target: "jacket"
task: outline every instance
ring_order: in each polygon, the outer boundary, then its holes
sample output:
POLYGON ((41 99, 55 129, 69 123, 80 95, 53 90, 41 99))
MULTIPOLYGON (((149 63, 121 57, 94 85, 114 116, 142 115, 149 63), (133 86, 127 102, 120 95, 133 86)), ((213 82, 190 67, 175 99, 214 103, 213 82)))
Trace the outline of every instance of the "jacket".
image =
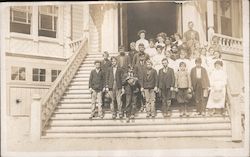
POLYGON ((148 69, 145 69, 143 73, 143 78, 142 82, 144 90, 145 89, 152 89, 156 87, 157 87, 157 83, 158 79, 157 76, 157 72, 156 70, 152 68, 150 71, 150 73, 148 69))
POLYGON ((106 77, 106 87, 110 89, 113 89, 114 80, 116 80, 116 85, 118 89, 121 89, 122 87, 122 80, 123 72, 122 68, 118 67, 117 68, 115 76, 115 79, 114 76, 113 71, 113 67, 110 67, 107 72, 106 77))
MULTIPOLYGON (((210 85, 210 83, 206 69, 203 67, 201 67, 201 78, 202 88, 208 88, 210 85)), ((195 67, 191 69, 190 75, 191 79, 191 83, 194 90, 195 85, 196 86, 198 78, 197 80, 196 75, 196 67, 195 67)))
POLYGON ((103 71, 100 69, 100 70, 97 74, 96 69, 95 69, 91 71, 89 81, 89 88, 92 88, 93 90, 100 91, 103 89, 104 85, 103 79, 104 79, 103 71))
POLYGON ((163 89, 170 88, 175 86, 175 79, 174 70, 171 68, 169 66, 166 73, 163 72, 163 68, 162 67, 159 71, 158 82, 158 87, 159 89, 163 89))

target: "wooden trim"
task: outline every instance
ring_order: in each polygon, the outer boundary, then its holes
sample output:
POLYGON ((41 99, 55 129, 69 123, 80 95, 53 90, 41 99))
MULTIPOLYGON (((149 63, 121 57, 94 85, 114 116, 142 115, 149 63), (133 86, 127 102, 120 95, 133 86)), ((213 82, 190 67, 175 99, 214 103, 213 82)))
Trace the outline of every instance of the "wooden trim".
POLYGON ((27 58, 38 59, 51 60, 56 61, 60 61, 65 62, 69 59, 56 57, 50 56, 46 56, 36 55, 24 54, 16 53, 6 52, 6 56, 17 57, 27 58))

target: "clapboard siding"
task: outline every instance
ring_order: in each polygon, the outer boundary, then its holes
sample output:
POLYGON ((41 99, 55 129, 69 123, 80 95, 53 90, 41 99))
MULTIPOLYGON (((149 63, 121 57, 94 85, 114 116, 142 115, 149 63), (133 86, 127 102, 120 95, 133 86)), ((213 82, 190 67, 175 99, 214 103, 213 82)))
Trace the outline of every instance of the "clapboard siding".
POLYGON ((82 37, 83 31, 83 21, 84 23, 83 18, 84 20, 83 15, 84 17, 83 12, 83 6, 81 5, 72 5, 72 39, 75 40, 76 40, 82 37))

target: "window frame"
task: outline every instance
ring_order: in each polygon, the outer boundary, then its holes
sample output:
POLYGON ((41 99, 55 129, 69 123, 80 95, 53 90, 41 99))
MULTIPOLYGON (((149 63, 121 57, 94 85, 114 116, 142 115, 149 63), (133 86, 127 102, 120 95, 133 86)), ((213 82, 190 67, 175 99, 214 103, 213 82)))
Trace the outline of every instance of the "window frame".
POLYGON ((61 72, 61 70, 55 69, 51 69, 51 82, 54 82, 57 78, 61 72), (55 74, 54 76, 52 71, 56 71, 56 76, 55 74), (54 81, 53 79, 54 77, 54 81))
POLYGON ((32 81, 35 82, 46 82, 46 69, 44 68, 32 68, 32 81), (34 74, 34 70, 38 70, 38 73, 36 74, 34 74), (44 70, 44 75, 41 75, 41 70, 44 70), (41 81, 41 76, 45 77, 44 78, 44 81, 41 81), (34 80, 34 76, 37 76, 38 79, 36 80, 34 80))
POLYGON ((11 76, 11 81, 26 81, 26 67, 15 66, 11 66, 11 73, 10 78, 11 76), (17 77, 18 79, 13 79, 12 76, 14 75, 13 70, 15 68, 17 68, 17 77), (25 73, 24 79, 20 79, 21 78, 20 74, 21 76, 20 70, 23 69, 24 69, 24 73, 25 73))

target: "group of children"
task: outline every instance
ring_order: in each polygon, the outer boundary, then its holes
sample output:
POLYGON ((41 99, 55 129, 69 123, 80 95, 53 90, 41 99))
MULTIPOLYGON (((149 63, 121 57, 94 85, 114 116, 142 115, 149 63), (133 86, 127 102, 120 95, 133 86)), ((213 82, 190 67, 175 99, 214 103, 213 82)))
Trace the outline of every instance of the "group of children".
POLYGON ((189 25, 190 30, 184 33, 184 38, 182 39, 180 34, 176 33, 174 36, 174 40, 169 37, 163 32, 158 34, 156 43, 154 39, 146 40, 146 31, 142 30, 138 32, 139 40, 135 42, 130 43, 130 50, 127 54, 123 46, 119 46, 119 55, 108 60, 109 56, 108 52, 104 52, 102 61, 95 61, 95 69, 91 71, 89 82, 89 86, 92 97, 92 111, 89 119, 94 118, 96 104, 98 104, 98 116, 103 119, 103 115, 102 107, 105 96, 111 97, 110 107, 112 114, 114 120, 119 114, 119 118, 123 118, 125 112, 127 122, 134 118, 138 108, 142 111, 146 108, 147 118, 156 117, 156 99, 161 104, 163 116, 167 117, 171 116, 169 108, 175 99, 181 107, 180 116, 190 116, 186 107, 191 103, 195 103, 198 115, 205 115, 207 108, 210 115, 215 114, 216 109, 220 109, 222 114, 224 114, 224 110, 227 79, 224 62, 221 58, 220 50, 212 46, 209 48, 205 47, 201 48, 199 44, 199 34, 192 29, 194 23, 190 22, 189 25), (125 94, 126 99, 122 99, 125 94))

